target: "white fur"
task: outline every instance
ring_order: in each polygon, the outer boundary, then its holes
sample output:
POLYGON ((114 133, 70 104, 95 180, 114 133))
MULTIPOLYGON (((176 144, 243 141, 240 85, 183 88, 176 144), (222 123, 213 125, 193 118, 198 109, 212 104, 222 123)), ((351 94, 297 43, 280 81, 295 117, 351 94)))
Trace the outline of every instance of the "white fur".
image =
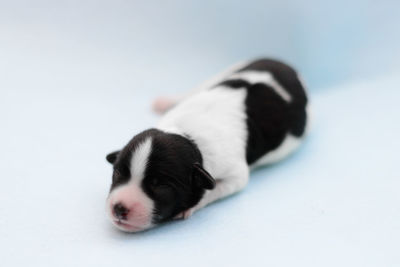
POLYGON ((269 152, 256 161, 251 167, 254 168, 263 165, 275 163, 281 160, 286 157, 295 150, 296 150, 301 143, 301 138, 297 138, 289 134, 288 134, 278 148, 274 150, 269 152))
POLYGON ((154 201, 150 198, 147 195, 142 189, 141 182, 143 180, 149 156, 151 152, 152 140, 150 137, 138 146, 132 156, 131 163, 131 177, 128 183, 115 188, 110 194, 107 200, 107 210, 109 211, 109 215, 116 226, 123 231, 137 231, 149 228, 153 226, 151 221, 152 219, 152 214, 154 207, 154 201), (127 227, 119 225, 118 224, 112 213, 113 208, 117 203, 121 203, 133 213, 124 223, 131 225, 131 227, 127 227))
POLYGON ((274 78, 271 73, 263 71, 245 71, 241 72, 235 73, 229 76, 228 75, 229 79, 242 79, 250 83, 251 84, 259 83, 263 83, 272 87, 275 92, 283 98, 286 102, 290 102, 292 101, 292 97, 274 78))
POLYGON ((195 140, 202 154, 204 167, 213 177, 217 179, 217 185, 215 189, 208 191, 197 206, 188 211, 189 215, 194 211, 218 199, 236 192, 244 188, 247 183, 249 176, 249 167, 246 162, 246 149, 247 131, 245 107, 244 101, 246 96, 246 90, 240 89, 234 90, 221 86, 212 90, 204 91, 194 95, 178 105, 164 116, 158 126, 159 129, 166 131, 180 134, 185 133, 195 140))
POLYGON ((151 152, 152 143, 152 139, 149 137, 142 143, 136 148, 132 156, 130 169, 131 171, 131 181, 137 184, 141 182, 144 177, 144 173, 146 169, 148 158, 151 152))
POLYGON ((233 90, 228 88, 220 87, 212 90, 200 92, 187 99, 166 114, 161 120, 158 126, 159 129, 180 134, 185 133, 189 135, 194 139, 200 150, 203 156, 203 163, 207 171, 213 176, 221 179, 231 172, 234 172, 234 166, 239 162, 245 160, 245 150, 247 137, 245 108, 244 101, 246 94, 246 90, 233 90), (221 161, 222 157, 225 160, 221 161))

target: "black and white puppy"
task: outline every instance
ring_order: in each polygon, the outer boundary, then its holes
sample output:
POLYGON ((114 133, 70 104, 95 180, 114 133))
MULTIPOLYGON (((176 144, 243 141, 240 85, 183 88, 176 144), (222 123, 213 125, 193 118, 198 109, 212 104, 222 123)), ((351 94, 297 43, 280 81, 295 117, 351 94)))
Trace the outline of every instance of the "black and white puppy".
POLYGON ((307 113, 307 96, 296 72, 286 64, 273 60, 261 59, 254 61, 240 64, 233 67, 204 84, 184 97, 172 99, 162 98, 155 101, 154 108, 161 113, 168 111, 162 118, 157 127, 145 131, 137 135, 121 150, 108 155, 107 160, 112 164, 114 169, 111 188, 107 201, 107 208, 112 221, 119 229, 130 232, 140 231, 175 218, 187 218, 195 211, 217 200, 242 190, 248 182, 250 168, 279 161, 296 149, 303 139, 308 122, 307 113))

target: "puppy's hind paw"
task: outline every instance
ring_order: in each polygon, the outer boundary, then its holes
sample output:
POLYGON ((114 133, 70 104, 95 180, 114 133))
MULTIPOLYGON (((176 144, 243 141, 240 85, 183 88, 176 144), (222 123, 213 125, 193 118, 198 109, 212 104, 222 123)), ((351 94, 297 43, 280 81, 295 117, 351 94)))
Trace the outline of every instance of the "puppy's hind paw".
POLYGON ((164 97, 158 97, 153 101, 152 106, 153 111, 159 114, 163 114, 164 113, 174 106, 176 104, 176 100, 172 99, 174 98, 164 97))

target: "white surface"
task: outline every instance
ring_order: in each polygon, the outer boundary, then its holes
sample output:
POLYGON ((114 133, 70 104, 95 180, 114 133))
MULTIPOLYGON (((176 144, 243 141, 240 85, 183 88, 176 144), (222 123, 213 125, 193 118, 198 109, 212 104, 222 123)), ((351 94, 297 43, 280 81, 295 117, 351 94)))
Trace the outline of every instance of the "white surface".
POLYGON ((111 178, 111 168, 104 159, 106 154, 126 142, 135 133, 154 124, 157 120, 149 111, 150 95, 131 92, 114 92, 105 90, 97 92, 59 90, 55 92, 48 87, 31 89, 10 84, 3 88, 0 104, 1 123, 0 154, 1 169, 0 192, 0 250, 2 266, 167 266, 185 265, 196 266, 249 266, 400 266, 400 205, 398 159, 400 127, 398 106, 400 78, 390 78, 358 83, 322 91, 312 97, 314 120, 313 128, 309 137, 298 153, 280 164, 255 171, 245 191, 202 210, 186 221, 174 222, 144 233, 126 234, 115 230, 107 220, 104 204, 111 178))
POLYGON ((367 1, 338 1, 328 5, 322 1, 253 1, 245 6, 241 1, 72 1, 1 1, 0 13, 0 266, 165 266, 169 265, 218 266, 400 266, 400 208, 398 159, 400 127, 399 118, 400 78, 389 78, 373 82, 367 77, 399 65, 398 1, 387 0, 373 5, 367 1), (312 99, 315 121, 310 137, 298 153, 281 164, 255 172, 247 189, 242 193, 204 209, 187 221, 175 222, 145 233, 129 235, 116 231, 107 220, 104 206, 112 171, 104 158, 107 153, 119 147, 140 130, 156 124, 156 118, 149 111, 150 101, 156 94, 184 90, 235 62, 259 55, 280 57, 296 65, 315 94, 312 99), (324 86, 357 77, 367 78, 365 83, 320 90, 324 86))

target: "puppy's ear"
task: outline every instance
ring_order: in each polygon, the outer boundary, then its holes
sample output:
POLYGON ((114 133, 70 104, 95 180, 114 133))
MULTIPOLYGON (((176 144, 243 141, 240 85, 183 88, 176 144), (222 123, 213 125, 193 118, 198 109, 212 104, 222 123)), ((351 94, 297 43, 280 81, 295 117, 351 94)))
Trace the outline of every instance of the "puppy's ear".
POLYGON ((114 164, 115 160, 117 159, 118 155, 120 152, 121 151, 117 151, 113 152, 107 155, 106 158, 106 159, 109 163, 114 164))
POLYGON ((194 183, 198 186, 199 186, 205 189, 209 189, 210 190, 215 188, 216 184, 216 182, 214 178, 202 167, 200 163, 194 163, 193 166, 193 175, 192 173, 194 183))

